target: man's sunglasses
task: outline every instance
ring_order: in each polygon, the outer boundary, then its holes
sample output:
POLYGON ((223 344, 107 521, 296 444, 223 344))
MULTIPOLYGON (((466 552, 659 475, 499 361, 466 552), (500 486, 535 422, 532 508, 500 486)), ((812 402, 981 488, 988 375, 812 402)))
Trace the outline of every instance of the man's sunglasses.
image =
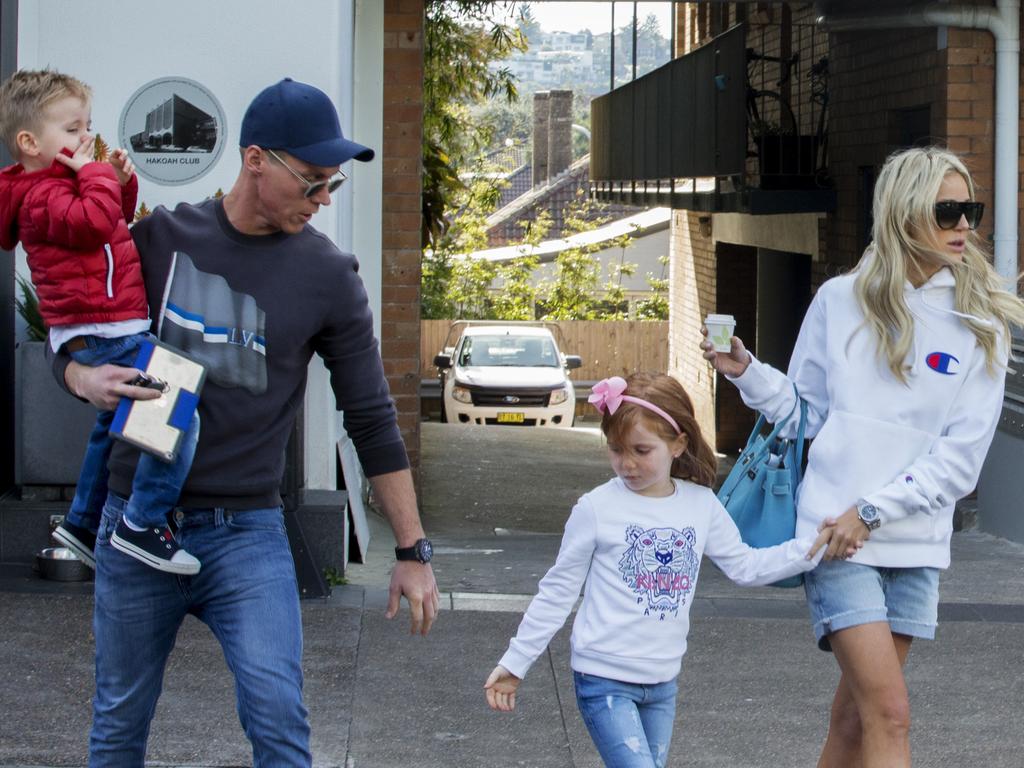
POLYGON ((984 209, 984 203, 971 201, 965 202, 944 201, 936 203, 934 207, 936 221, 940 229, 948 230, 956 228, 959 223, 961 216, 965 218, 969 229, 974 230, 980 223, 984 209))
POLYGON ((347 175, 340 170, 336 176, 326 180, 311 182, 293 168, 271 149, 264 150, 288 170, 307 187, 303 195, 307 200, 319 193, 322 189, 326 188, 329 194, 335 192, 347 179, 347 175))

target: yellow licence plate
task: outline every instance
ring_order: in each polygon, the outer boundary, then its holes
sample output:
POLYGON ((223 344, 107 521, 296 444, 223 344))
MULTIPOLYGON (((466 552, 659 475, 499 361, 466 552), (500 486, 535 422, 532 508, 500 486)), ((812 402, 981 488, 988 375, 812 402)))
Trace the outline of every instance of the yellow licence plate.
POLYGON ((519 424, 524 423, 524 414, 520 412, 499 412, 497 415, 497 423, 512 423, 519 424))

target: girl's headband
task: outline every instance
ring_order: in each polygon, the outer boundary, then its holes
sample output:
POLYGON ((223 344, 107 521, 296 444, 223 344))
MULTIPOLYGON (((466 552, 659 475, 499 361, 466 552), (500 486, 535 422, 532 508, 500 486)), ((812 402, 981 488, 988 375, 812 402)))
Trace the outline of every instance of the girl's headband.
POLYGON ((592 393, 587 400, 601 412, 614 414, 624 400, 647 409, 660 416, 670 424, 678 435, 683 433, 676 422, 668 413, 658 406, 648 401, 629 395, 624 394, 627 386, 626 381, 621 377, 615 376, 598 381, 592 388, 592 393))

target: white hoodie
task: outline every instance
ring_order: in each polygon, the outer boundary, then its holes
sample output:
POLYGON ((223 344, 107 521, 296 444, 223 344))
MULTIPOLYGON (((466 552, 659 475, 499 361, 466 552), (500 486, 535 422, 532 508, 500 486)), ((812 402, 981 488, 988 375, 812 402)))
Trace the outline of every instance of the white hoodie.
MULTIPOLYGON (((881 567, 947 567, 955 501, 973 491, 1001 412, 1006 370, 988 371, 983 348, 955 308, 955 278, 945 267, 918 289, 906 282, 903 294, 915 322, 907 384, 898 381, 878 353, 878 343, 867 325, 854 293, 855 273, 831 279, 822 285, 808 309, 790 363, 788 376, 753 358, 745 373, 733 380, 747 405, 760 411, 772 422, 790 414, 794 401, 793 383, 808 404, 807 437, 815 437, 809 452, 807 470, 798 492, 797 536, 809 535, 825 517, 837 517, 862 498, 880 510, 881 524, 851 561, 881 567)), ((795 432, 796 417, 783 434, 795 432)))
POLYGON ((557 560, 545 576, 500 664, 521 679, 571 613, 585 582, 585 594, 573 625, 571 665, 575 671, 637 684, 655 684, 677 677, 687 645, 690 612, 702 555, 707 555, 732 580, 743 585, 767 584, 811 569, 822 559, 823 547, 812 562, 805 558, 815 538, 794 539, 773 547, 756 549, 743 544, 735 524, 709 488, 676 479, 674 494, 663 498, 646 497, 629 490, 618 477, 581 496, 568 519, 557 560))

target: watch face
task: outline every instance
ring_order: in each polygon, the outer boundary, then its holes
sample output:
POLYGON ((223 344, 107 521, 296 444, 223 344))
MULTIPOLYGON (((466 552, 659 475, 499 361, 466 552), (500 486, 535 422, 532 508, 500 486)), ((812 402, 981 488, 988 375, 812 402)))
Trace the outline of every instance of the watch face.
POLYGON ((432 558, 433 550, 431 542, 426 539, 421 539, 415 544, 417 559, 424 563, 429 562, 432 558))
POLYGON ((857 507, 859 519, 872 531, 880 525, 880 516, 876 507, 868 503, 862 503, 857 507))

